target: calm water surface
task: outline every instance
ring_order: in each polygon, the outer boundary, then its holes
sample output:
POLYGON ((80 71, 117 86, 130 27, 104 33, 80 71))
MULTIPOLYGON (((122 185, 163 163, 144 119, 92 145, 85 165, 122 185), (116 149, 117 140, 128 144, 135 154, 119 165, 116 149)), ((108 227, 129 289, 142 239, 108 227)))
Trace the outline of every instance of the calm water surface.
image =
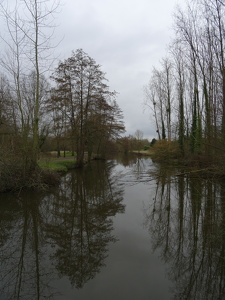
POLYGON ((21 299, 85 300, 89 299, 126 300, 211 299, 225 299, 225 182, 190 176, 185 171, 153 164, 150 158, 124 157, 103 162, 94 161, 82 170, 75 170, 62 177, 61 185, 48 193, 27 193, 1 195, 0 208, 0 300, 21 299))

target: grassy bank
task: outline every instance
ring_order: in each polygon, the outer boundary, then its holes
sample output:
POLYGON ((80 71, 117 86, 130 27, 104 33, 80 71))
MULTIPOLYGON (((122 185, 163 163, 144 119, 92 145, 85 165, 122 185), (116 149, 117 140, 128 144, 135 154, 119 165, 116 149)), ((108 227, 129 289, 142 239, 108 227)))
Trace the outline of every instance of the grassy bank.
POLYGON ((11 160, 0 162, 0 193, 3 192, 20 191, 26 189, 47 190, 51 186, 57 185, 60 181, 60 176, 58 172, 54 172, 49 168, 45 168, 37 167, 32 170, 27 170, 24 167, 23 161, 18 160, 11 160))
POLYGON ((41 154, 41 158, 38 162, 38 166, 31 170, 27 168, 24 163, 26 161, 20 156, 9 156, 5 159, 0 160, 0 193, 2 192, 19 191, 23 189, 28 189, 47 190, 51 186, 57 185, 60 181, 60 174, 65 172, 76 167, 76 160, 69 151, 64 157, 57 158, 57 153, 49 153, 41 154))
POLYGON ((10 156, 5 159, 0 160, 0 193, 2 192, 19 191, 24 189, 28 189, 47 190, 51 186, 57 185, 60 181, 60 173, 68 172, 68 170, 76 167, 76 161, 74 157, 56 158, 56 156, 52 156, 41 158, 38 162, 38 166, 32 170, 25 167, 24 160, 21 156, 10 156))
POLYGON ((38 160, 38 165, 41 169, 46 170, 48 170, 52 172, 58 172, 60 173, 65 172, 76 167, 76 160, 74 156, 72 156, 72 152, 68 151, 60 151, 60 157, 57 157, 58 153, 59 152, 53 151, 51 152, 41 153, 41 157, 39 161, 38 160))
POLYGON ((153 148, 146 150, 139 150, 141 151, 136 150, 132 151, 133 153, 143 155, 150 156, 154 154, 154 151, 151 149, 153 148))
POLYGON ((225 177, 225 171, 224 154, 221 153, 221 155, 217 157, 213 156, 205 155, 201 153, 195 154, 189 152, 184 155, 181 155, 177 142, 164 140, 160 140, 155 143, 154 146, 147 150, 137 151, 132 152, 142 155, 149 155, 154 162, 162 163, 163 165, 178 166, 187 170, 186 172, 192 174, 198 174, 202 176, 219 177, 225 177))
POLYGON ((76 167, 76 161, 74 158, 68 159, 59 159, 46 158, 44 159, 39 160, 38 164, 41 169, 47 170, 45 169, 55 172, 67 172, 67 171, 76 167))

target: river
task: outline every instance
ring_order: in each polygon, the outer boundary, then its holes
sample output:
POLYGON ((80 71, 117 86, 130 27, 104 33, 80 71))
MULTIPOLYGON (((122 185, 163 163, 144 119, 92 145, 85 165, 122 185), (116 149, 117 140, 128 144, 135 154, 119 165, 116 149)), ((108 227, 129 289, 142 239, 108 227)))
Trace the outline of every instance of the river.
POLYGON ((59 186, 47 192, 24 192, 1 194, 0 209, 0 300, 20 299, 87 300, 150 300, 189 299, 204 300, 225 299, 225 180, 201 178, 197 175, 191 176, 182 170, 153 163, 149 157, 125 156, 105 161, 95 161, 81 169, 74 170, 63 175, 59 186))

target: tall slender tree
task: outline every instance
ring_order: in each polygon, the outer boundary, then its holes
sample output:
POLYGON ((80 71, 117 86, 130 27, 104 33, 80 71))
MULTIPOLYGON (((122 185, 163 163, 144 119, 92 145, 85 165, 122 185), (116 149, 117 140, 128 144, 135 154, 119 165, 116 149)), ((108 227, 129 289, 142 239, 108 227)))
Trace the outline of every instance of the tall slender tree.
POLYGON ((22 144, 26 145, 24 156, 28 163, 27 168, 35 169, 40 149, 40 143, 39 139, 40 135, 40 110, 42 94, 42 77, 44 73, 49 68, 45 66, 50 65, 49 54, 51 47, 50 43, 54 29, 53 22, 55 13, 59 4, 48 0, 24 0, 18 1, 16 0, 13 9, 9 1, 3 1, 0 5, 1 12, 5 19, 6 28, 8 32, 6 36, 0 36, 5 44, 6 55, 1 58, 1 65, 14 81, 14 86, 12 87, 15 92, 17 107, 20 119, 21 133, 23 140, 22 144), (33 110, 33 115, 31 119, 26 118, 24 107, 27 107, 27 99, 23 98, 24 93, 22 84, 26 78, 29 82, 31 69, 34 75, 33 77, 34 83, 34 93, 31 99, 33 110), (31 137, 32 139, 31 149, 27 149, 31 137))

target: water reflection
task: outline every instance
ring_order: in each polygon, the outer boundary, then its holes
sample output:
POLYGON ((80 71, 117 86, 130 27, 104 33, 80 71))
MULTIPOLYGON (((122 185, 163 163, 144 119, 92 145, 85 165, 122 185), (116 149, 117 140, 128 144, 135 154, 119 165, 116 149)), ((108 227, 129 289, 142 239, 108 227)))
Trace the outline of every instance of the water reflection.
POLYGON ((141 183, 141 182, 149 184, 149 182, 154 180, 155 170, 155 166, 150 158, 143 158, 143 156, 135 154, 130 153, 125 155, 117 156, 116 162, 122 165, 126 168, 121 171, 123 172, 121 180, 127 185, 125 186, 132 185, 136 185, 137 183, 141 183))
POLYGON ((54 200, 52 220, 46 226, 47 237, 51 239, 52 245, 56 247, 51 257, 60 273, 69 277, 72 284, 79 288, 83 287, 84 283, 95 276, 104 264, 104 260, 107 256, 109 242, 114 242, 115 240, 111 233, 113 227, 113 223, 110 217, 119 212, 124 212, 124 207, 121 203, 122 199, 122 186, 116 183, 116 176, 109 178, 110 170, 113 165, 109 162, 104 169, 101 163, 93 164, 78 172, 69 173, 64 179, 61 189, 54 200))
POLYGON ((46 195, 35 193, 28 193, 17 195, 5 195, 1 197, 0 222, 0 299, 53 299, 58 291, 51 287, 51 282, 63 276, 68 277, 72 285, 81 288, 87 281, 95 276, 104 265, 104 261, 108 253, 108 244, 116 240, 112 234, 113 226, 112 216, 124 212, 123 197, 123 186, 117 183, 117 174, 112 172, 114 166, 113 162, 104 163, 100 162, 95 162, 82 170, 76 170, 63 177, 61 186, 56 190, 46 195))
POLYGON ((175 177, 167 172, 166 178, 162 175, 157 177, 154 196, 151 207, 145 211, 145 225, 147 226, 152 238, 153 249, 159 252, 161 257, 169 267, 168 276, 174 284, 172 294, 174 299, 224 299, 225 295, 225 183, 203 178, 184 175, 175 177))
POLYGON ((122 295, 123 299, 139 298, 143 299, 198 299, 224 299, 225 291, 225 182, 186 175, 184 171, 152 164, 151 160, 134 156, 129 160, 123 157, 106 162, 96 161, 83 169, 66 174, 62 179, 61 186, 48 194, 28 193, 17 195, 1 195, 0 208, 0 300, 21 299, 104 299, 103 286, 108 298, 117 299, 122 295), (145 209, 145 224, 151 236, 151 245, 148 239, 148 235, 139 224, 143 222, 143 214, 139 210, 142 201, 150 206, 145 209), (171 283, 172 291, 168 293, 168 282, 164 280, 164 265, 171 283), (120 234, 121 242, 111 245, 117 238, 112 234, 114 225, 116 234, 120 234), (126 215, 113 217, 119 213, 123 213, 125 209, 123 202, 127 204, 126 215), (58 296, 59 291, 63 293, 70 289, 69 295, 58 296), (163 291, 164 298, 160 298, 158 291, 163 291), (153 256, 149 251, 151 246, 155 252, 153 256), (162 261, 156 259, 158 252, 162 261), (111 252, 108 260, 109 247, 111 252), (102 268, 107 263, 108 268, 102 268), (132 280, 135 272, 136 278, 132 280), (158 283, 156 278, 160 278, 158 283), (117 294, 112 294, 116 290, 117 294))
POLYGON ((46 256, 47 248, 43 233, 44 231, 45 216, 41 209, 40 200, 40 195, 35 195, 30 193, 26 193, 23 198, 17 197, 17 199, 9 199, 10 195, 5 196, 5 199, 1 198, 1 213, 0 232, 5 232, 0 237, 0 275, 1 299, 39 299, 43 296, 50 296, 52 292, 49 288, 49 279, 48 272, 50 272, 50 268, 46 271, 46 256))

